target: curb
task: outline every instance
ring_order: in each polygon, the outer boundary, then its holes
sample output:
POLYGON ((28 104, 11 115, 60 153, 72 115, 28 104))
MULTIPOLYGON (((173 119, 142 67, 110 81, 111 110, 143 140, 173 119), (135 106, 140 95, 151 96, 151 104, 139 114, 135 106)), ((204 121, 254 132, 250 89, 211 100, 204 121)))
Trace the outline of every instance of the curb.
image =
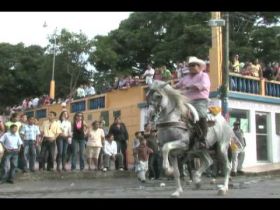
POLYGON ((277 169, 268 171, 256 172, 245 172, 245 175, 248 176, 252 176, 267 175, 280 175, 280 169, 277 169))
POLYGON ((132 171, 109 171, 105 172, 99 171, 82 171, 84 172, 78 171, 73 172, 71 171, 67 172, 63 172, 51 171, 53 172, 47 171, 37 171, 34 173, 30 172, 26 173, 18 172, 16 175, 16 180, 23 180, 27 181, 30 180, 34 181, 49 180, 53 180, 74 179, 83 179, 110 178, 131 177, 136 177, 136 174, 132 171))

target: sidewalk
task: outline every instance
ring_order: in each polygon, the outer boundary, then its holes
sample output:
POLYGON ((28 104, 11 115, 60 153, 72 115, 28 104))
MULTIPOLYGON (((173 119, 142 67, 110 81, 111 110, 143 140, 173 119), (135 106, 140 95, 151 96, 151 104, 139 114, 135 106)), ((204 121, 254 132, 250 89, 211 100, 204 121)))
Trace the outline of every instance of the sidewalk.
MULTIPOLYGON (((98 170, 99 171, 88 170, 87 167, 82 171, 78 170, 73 171, 69 170, 66 172, 62 171, 58 172, 55 170, 51 172, 49 171, 38 171, 38 164, 36 164, 36 172, 34 173, 30 172, 26 173, 22 173, 21 171, 17 172, 16 177, 17 180, 34 180, 34 181, 38 180, 55 179, 59 180, 66 179, 90 179, 101 178, 132 177, 136 177, 136 173, 132 170, 124 171, 113 170, 105 172, 98 170)), ((280 163, 275 163, 273 164, 268 164, 249 167, 244 168, 243 170, 247 176, 268 175, 280 175, 280 163)), ((70 169, 70 163, 66 168, 70 169)))
POLYGON ((104 172, 100 170, 88 170, 88 167, 86 163, 84 170, 82 171, 79 170, 79 166, 77 164, 77 169, 73 171, 70 170, 71 166, 71 164, 70 163, 66 165, 67 171, 63 171, 59 172, 56 169, 56 165, 54 162, 54 170, 52 171, 43 170, 45 171, 39 171, 39 166, 37 161, 35 164, 35 172, 31 172, 23 173, 20 169, 16 174, 16 179, 19 180, 32 180, 36 181, 36 180, 57 179, 80 179, 105 178, 126 177, 135 177, 136 175, 134 171, 132 170, 125 171, 113 170, 109 170, 105 172, 104 172))
POLYGON ((263 175, 276 174, 280 174, 280 163, 273 163, 269 164, 261 165, 249 167, 244 168, 243 170, 246 174, 247 175, 263 175))

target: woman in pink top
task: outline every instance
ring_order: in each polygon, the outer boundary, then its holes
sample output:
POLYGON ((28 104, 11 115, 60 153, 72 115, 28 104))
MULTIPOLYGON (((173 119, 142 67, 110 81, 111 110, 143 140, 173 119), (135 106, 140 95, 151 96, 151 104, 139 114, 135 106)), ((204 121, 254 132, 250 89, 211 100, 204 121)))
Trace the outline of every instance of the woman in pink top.
POLYGON ((202 60, 195 57, 189 57, 189 63, 190 73, 183 77, 174 87, 181 89, 183 93, 187 98, 191 100, 190 102, 196 109, 199 115, 200 121, 199 119, 198 125, 203 133, 199 137, 195 136, 191 138, 197 137, 200 143, 200 148, 205 148, 206 146, 205 140, 207 133, 207 128, 208 128, 206 119, 207 115, 208 107, 208 103, 210 88, 210 80, 208 74, 203 71, 205 67, 205 62, 202 60))

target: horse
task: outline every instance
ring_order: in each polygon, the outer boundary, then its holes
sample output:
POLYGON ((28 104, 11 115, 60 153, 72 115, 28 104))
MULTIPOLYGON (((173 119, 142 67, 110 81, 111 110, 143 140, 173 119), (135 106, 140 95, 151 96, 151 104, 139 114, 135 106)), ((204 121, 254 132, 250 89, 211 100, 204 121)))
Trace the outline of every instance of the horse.
MULTIPOLYGON (((196 110, 188 101, 188 99, 177 90, 167 83, 159 80, 155 80, 149 84, 149 88, 146 97, 148 108, 148 115, 152 118, 156 125, 159 142, 162 151, 163 159, 163 167, 167 175, 173 175, 176 182, 176 191, 170 196, 178 198, 183 191, 180 181, 180 176, 178 168, 177 157, 179 154, 196 156, 200 158, 201 164, 199 168, 193 172, 193 180, 196 188, 200 188, 201 184, 201 175, 213 162, 207 149, 195 149, 191 145, 191 132, 193 131, 195 123, 200 119, 196 110), (170 166, 169 159, 170 161, 172 166, 170 166), (181 118, 187 118, 184 120, 181 118)), ((208 131, 206 141, 208 148, 216 144, 216 152, 223 162, 224 172, 225 170, 224 184, 219 186, 218 194, 223 195, 227 193, 231 166, 228 159, 228 149, 230 144, 230 140, 234 135, 233 131, 223 116, 218 115, 214 126, 208 128, 208 131)))

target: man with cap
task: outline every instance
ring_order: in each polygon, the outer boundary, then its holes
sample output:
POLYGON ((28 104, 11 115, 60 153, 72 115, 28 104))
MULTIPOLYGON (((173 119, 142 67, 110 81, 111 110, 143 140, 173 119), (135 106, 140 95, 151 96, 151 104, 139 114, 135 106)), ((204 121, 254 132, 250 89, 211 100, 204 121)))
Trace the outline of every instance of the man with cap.
POLYGON ((205 69, 206 65, 204 61, 195 57, 189 57, 188 65, 190 72, 181 79, 175 86, 176 89, 180 89, 185 96, 189 99, 191 104, 195 107, 199 115, 199 120, 198 125, 200 129, 200 132, 192 132, 191 139, 197 138, 199 142, 199 148, 202 149, 206 148, 206 143, 205 139, 207 134, 207 118, 208 104, 210 88, 210 80, 208 74, 202 71, 205 69))
POLYGON ((245 155, 245 151, 244 151, 246 144, 245 137, 244 139, 244 134, 242 129, 240 129, 240 123, 238 120, 234 122, 233 127, 234 125, 233 130, 235 135, 238 139, 240 144, 241 144, 239 148, 237 150, 233 151, 232 152, 232 170, 231 175, 234 176, 239 175, 243 175, 244 173, 242 170, 242 166, 244 161, 245 155))

